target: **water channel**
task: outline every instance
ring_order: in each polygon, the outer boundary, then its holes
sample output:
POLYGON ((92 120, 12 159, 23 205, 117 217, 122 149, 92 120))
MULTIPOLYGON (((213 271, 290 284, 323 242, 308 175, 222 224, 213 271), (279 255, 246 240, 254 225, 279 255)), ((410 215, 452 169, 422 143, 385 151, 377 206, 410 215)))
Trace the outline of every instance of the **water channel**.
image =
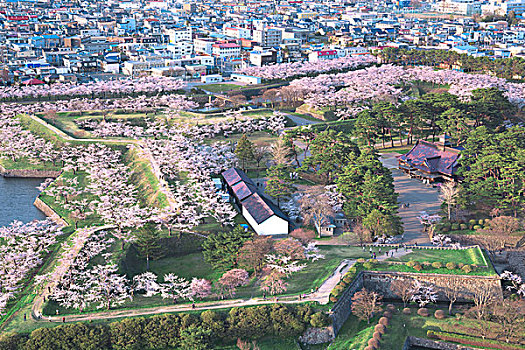
POLYGON ((45 218, 45 215, 32 204, 39 193, 39 191, 36 187, 45 179, 25 178, 5 178, 0 175, 0 227, 9 225, 12 221, 17 220, 26 223, 36 219, 40 220, 45 218))

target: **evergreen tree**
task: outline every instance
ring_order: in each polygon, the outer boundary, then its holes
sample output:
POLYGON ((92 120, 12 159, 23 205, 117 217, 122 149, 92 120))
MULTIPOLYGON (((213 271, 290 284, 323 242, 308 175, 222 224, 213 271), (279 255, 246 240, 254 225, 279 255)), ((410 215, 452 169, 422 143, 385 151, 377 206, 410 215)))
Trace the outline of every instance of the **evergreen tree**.
POLYGON ((239 252, 245 241, 246 241, 252 237, 251 233, 244 230, 241 226, 237 226, 231 231, 223 231, 216 234, 210 234, 202 244, 204 259, 215 268, 226 270, 237 267, 237 259, 239 252))
POLYGON ((242 170, 246 172, 246 163, 254 159, 254 146, 252 142, 247 138, 246 134, 243 134, 239 140, 236 147, 235 152, 236 155, 239 160, 241 160, 242 164, 242 170))
POLYGON ((146 270, 149 270, 150 259, 160 259, 163 255, 163 250, 159 242, 160 237, 153 224, 147 224, 137 233, 136 238, 135 244, 139 252, 142 256, 146 258, 146 270))

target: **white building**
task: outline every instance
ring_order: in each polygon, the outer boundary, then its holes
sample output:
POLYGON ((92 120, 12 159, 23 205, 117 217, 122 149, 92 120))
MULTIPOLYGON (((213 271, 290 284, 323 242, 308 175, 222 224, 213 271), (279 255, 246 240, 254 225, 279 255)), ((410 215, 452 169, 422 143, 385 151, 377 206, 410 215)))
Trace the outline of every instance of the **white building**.
POLYGON ((481 5, 482 14, 484 15, 495 14, 503 16, 507 15, 511 10, 517 15, 522 15, 525 11, 525 0, 492 0, 487 4, 481 5))
POLYGON ((191 27, 185 27, 187 28, 168 29, 164 32, 169 36, 169 39, 170 43, 176 43, 182 41, 192 41, 192 31, 191 27))
POLYGON ((259 194, 256 186, 250 178, 248 178, 244 172, 235 168, 232 168, 222 173, 223 185, 230 195, 233 204, 240 212, 253 229, 259 235, 285 235, 289 233, 289 221, 287 216, 276 206, 268 199, 259 194))
POLYGON ((209 74, 211 75, 207 75, 201 76, 201 83, 209 84, 210 83, 219 83, 223 81, 223 79, 222 75, 218 74, 209 74))
POLYGON ((481 2, 476 0, 444 0, 433 4, 436 11, 443 13, 458 14, 463 15, 470 16, 481 13, 481 2))
POLYGON ((282 31, 278 29, 265 27, 260 30, 253 30, 253 40, 260 44, 261 46, 266 47, 275 47, 280 45, 282 41, 282 31))
POLYGON ((194 47, 194 49, 196 53, 204 53, 210 55, 212 54, 212 47, 216 42, 215 40, 206 38, 197 38, 193 41, 194 47))
POLYGON ((261 78, 259 77, 245 75, 239 74, 233 73, 235 74, 231 74, 231 79, 235 81, 241 82, 249 84, 261 84, 261 78))
POLYGON ((223 58, 228 57, 238 57, 240 56, 241 48, 240 46, 234 43, 222 43, 218 44, 213 44, 212 47, 212 54, 215 56, 223 58))
POLYGON ((224 27, 223 30, 223 34, 229 37, 239 39, 250 39, 251 37, 251 33, 250 29, 243 28, 239 27, 224 27))
POLYGON ((180 41, 175 43, 171 43, 166 46, 167 50, 170 51, 173 56, 181 56, 190 55, 192 54, 194 49, 193 45, 191 41, 180 41))

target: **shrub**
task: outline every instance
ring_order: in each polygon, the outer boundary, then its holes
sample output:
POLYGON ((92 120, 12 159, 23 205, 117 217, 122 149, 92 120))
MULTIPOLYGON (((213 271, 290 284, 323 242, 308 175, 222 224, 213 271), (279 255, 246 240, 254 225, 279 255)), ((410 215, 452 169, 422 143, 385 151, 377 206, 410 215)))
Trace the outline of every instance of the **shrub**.
POLYGON ((383 314, 384 317, 391 319, 393 315, 390 311, 385 311, 383 314))
POLYGON ((392 304, 388 304, 386 307, 388 311, 392 312, 392 313, 396 311, 396 307, 392 304))
POLYGON ((349 270, 346 275, 354 274, 357 273, 357 268, 356 266, 352 266, 349 270))
POLYGON ((437 269, 444 267, 442 266, 444 265, 440 262, 434 262, 432 263, 432 267, 433 267, 437 269))
POLYGON ((352 273, 348 274, 348 273, 343 277, 343 281, 348 284, 354 279, 355 275, 352 273))
POLYGON ((368 270, 373 268, 373 266, 372 262, 367 262, 363 264, 363 267, 368 270))
POLYGON ((488 224, 492 221, 491 220, 487 218, 487 219, 484 220, 484 224, 488 224))
POLYGON ((407 265, 405 266, 412 267, 417 263, 419 262, 413 261, 409 261, 405 264, 407 265))
POLYGON ((381 317, 378 322, 380 324, 384 325, 386 328, 389 324, 389 319, 385 317, 381 317))
POLYGON ((482 226, 478 225, 474 225, 473 228, 475 230, 481 230, 482 228, 482 226))
POLYGON ((472 226, 477 224, 477 221, 473 219, 472 219, 468 221, 469 225, 473 225, 472 226))
POLYGON ((446 264, 446 268, 450 270, 452 270, 456 269, 457 265, 453 262, 449 262, 446 264))
POLYGON ((406 315, 410 315, 411 313, 411 309, 409 308, 404 308, 402 311, 402 313, 406 315))
POLYGON ((432 264, 432 263, 428 261, 424 261, 423 263, 422 261, 422 265, 425 267, 431 266, 432 264))
POLYGON ((443 224, 441 230, 441 232, 445 232, 443 233, 450 231, 450 224, 443 224))
POLYGON ((379 343, 381 339, 381 333, 377 332, 374 332, 372 338, 373 339, 377 340, 379 343))
POLYGON ((379 342, 375 339, 371 338, 368 342, 368 346, 372 347, 374 349, 379 349, 379 342))
POLYGON ((331 303, 332 301, 333 303, 337 302, 338 298, 339 297, 332 294, 329 299, 331 303))
POLYGON ((380 334, 384 334, 386 332, 386 328, 385 326, 381 324, 377 324, 374 328, 374 331, 380 333, 380 334))
POLYGON ((455 223, 451 225, 451 230, 453 231, 455 231, 459 230, 459 224, 455 223))
POLYGON ((313 314, 310 319, 310 324, 312 327, 319 328, 328 326, 330 324, 330 320, 328 316, 323 312, 318 312, 314 314, 313 314))
POLYGON ((468 273, 472 272, 472 268, 468 265, 465 265, 461 270, 466 273, 468 273))
POLYGON ((344 288, 343 289, 347 287, 348 283, 343 280, 345 279, 343 279, 338 283, 338 287, 344 288))
POLYGON ((356 262, 361 263, 365 263, 366 261, 367 260, 363 258, 360 258, 356 260, 358 261, 356 262))
POLYGON ((420 271, 423 269, 422 265, 418 263, 419 264, 415 264, 413 267, 415 270, 420 271))
POLYGON ((458 268, 462 269, 461 268, 466 264, 463 263, 459 263, 457 264, 458 268))
POLYGON ((434 314, 434 316, 435 318, 440 320, 446 318, 446 313, 442 310, 436 310, 434 314))
POLYGON ((485 222, 485 220, 483 219, 479 219, 478 222, 479 225, 483 226, 485 222))
POLYGON ((426 308, 420 308, 419 310, 418 308, 417 314, 420 316, 424 317, 428 317, 430 314, 428 309, 426 308))
POLYGON ((464 224, 460 224, 460 230, 467 230, 468 229, 468 225, 464 224))

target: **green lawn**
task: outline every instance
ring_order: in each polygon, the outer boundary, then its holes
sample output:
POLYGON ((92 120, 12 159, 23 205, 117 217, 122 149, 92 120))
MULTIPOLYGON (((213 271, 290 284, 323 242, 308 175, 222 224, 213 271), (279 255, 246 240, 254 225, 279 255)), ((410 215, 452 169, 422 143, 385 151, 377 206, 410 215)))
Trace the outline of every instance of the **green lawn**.
POLYGON ((242 85, 223 83, 220 83, 216 84, 210 84, 197 86, 197 88, 211 92, 216 93, 220 93, 233 90, 239 90, 243 87, 242 85))
MULTIPOLYGON (((368 340, 371 338, 374 331, 374 328, 377 323, 377 317, 371 320, 369 325, 364 321, 360 321, 357 317, 350 315, 348 319, 340 330, 336 338, 329 346, 324 348, 331 350, 364 349, 367 345, 368 340)), ((390 348, 386 347, 383 349, 400 349, 400 347, 394 347, 390 348)))
POLYGON ((398 258, 389 258, 388 261, 397 261, 406 262, 410 261, 427 262, 440 262, 444 264, 450 262, 467 264, 471 265, 472 264, 480 266, 485 266, 486 264, 481 249, 477 248, 469 248, 471 249, 459 250, 445 250, 423 249, 414 249, 413 252, 398 258))

